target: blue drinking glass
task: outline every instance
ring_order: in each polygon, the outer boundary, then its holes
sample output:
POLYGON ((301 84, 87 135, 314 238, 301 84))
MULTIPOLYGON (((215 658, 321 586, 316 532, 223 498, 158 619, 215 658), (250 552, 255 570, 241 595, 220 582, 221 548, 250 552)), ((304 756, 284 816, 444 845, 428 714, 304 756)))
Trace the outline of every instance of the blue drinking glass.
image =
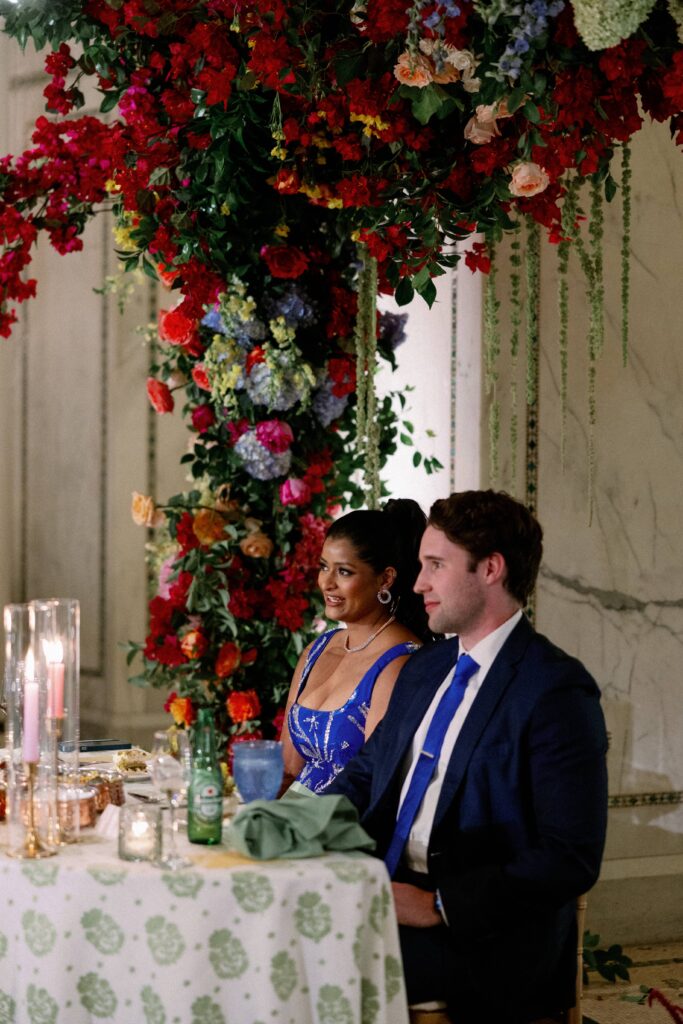
POLYGON ((269 740, 251 740, 235 744, 233 748, 233 775, 242 800, 246 803, 259 799, 274 799, 278 794, 282 781, 284 768, 281 742, 269 740))

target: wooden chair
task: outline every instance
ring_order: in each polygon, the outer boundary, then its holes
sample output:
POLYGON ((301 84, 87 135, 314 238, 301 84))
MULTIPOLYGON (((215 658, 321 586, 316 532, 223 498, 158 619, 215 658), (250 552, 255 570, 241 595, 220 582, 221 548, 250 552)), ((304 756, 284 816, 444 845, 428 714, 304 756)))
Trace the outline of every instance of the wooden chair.
MULTIPOLYGON (((582 1024, 582 1013, 581 1006, 583 990, 583 940, 587 902, 587 897, 585 894, 577 898, 576 905, 577 933, 578 938, 577 955, 577 967, 575 989, 575 1005, 563 1013, 560 1018, 548 1017, 531 1022, 529 1024, 582 1024)), ((427 1003, 409 1008, 410 1024, 457 1024, 457 1021, 448 1015, 445 1004, 433 1003, 427 1008, 427 1003)))

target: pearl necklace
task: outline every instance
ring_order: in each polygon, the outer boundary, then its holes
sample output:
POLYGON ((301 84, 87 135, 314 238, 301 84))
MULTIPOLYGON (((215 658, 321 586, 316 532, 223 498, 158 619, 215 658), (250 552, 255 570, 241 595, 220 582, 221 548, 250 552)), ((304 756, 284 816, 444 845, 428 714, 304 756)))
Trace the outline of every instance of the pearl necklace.
POLYGON ((363 643, 354 647, 350 647, 348 633, 345 639, 344 648, 345 652, 350 653, 355 653, 363 650, 368 647, 375 638, 395 620, 395 615, 391 615, 387 621, 363 643))

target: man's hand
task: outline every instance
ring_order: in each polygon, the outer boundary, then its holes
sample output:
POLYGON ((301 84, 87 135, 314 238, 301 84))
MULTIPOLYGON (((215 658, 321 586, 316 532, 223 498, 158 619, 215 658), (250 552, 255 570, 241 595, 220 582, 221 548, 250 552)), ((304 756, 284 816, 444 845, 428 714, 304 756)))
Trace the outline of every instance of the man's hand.
POLYGON ((435 926, 443 923, 442 918, 435 908, 434 903, 434 894, 409 884, 393 882, 392 887, 397 918, 399 924, 418 928, 435 926))

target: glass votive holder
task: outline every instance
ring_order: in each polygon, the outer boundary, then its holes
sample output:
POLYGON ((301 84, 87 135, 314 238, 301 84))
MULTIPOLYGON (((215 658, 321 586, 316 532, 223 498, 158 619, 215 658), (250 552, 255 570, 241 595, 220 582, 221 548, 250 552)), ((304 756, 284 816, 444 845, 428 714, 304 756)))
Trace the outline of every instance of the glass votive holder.
POLYGON ((119 818, 119 838, 118 849, 120 858, 129 861, 156 861, 161 857, 162 827, 161 807, 155 806, 144 806, 128 803, 120 807, 119 818))

